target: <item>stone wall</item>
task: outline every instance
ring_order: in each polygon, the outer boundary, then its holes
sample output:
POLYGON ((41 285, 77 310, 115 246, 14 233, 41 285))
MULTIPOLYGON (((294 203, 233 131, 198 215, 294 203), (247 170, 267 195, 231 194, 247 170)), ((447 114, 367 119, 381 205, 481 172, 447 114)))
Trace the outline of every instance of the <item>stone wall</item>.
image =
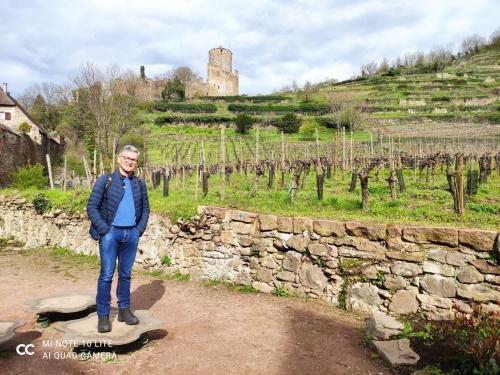
POLYGON ((28 134, 21 133, 19 134, 8 128, 0 125, 0 157, 2 161, 0 164, 0 188, 7 187, 10 183, 9 175, 20 167, 24 167, 29 164, 34 165, 38 163, 42 164, 47 171, 47 163, 46 154, 50 155, 52 161, 57 161, 64 146, 62 146, 51 138, 39 132, 39 143, 35 142, 28 134))
MULTIPOLYGON (((200 216, 187 222, 179 221, 173 224, 166 218, 153 214, 147 229, 139 244, 136 267, 144 269, 163 269, 165 273, 189 274, 192 280, 217 279, 253 287, 265 293, 275 291, 313 298, 320 298, 335 305, 345 302, 350 309, 369 312, 378 311, 405 314, 421 312, 429 319, 445 319, 455 303, 465 312, 470 308, 467 301, 473 298, 483 301, 488 308, 497 309, 500 298, 500 267, 490 260, 499 256, 497 231, 440 227, 406 226, 323 220, 301 217, 282 217, 211 207, 199 207, 200 216), (171 265, 164 264, 168 257, 171 265)), ((26 241, 26 248, 57 245, 87 255, 98 253, 97 243, 91 240, 87 233, 89 225, 85 215, 70 217, 60 211, 42 215, 37 214, 24 199, 5 199, 0 199, 1 214, 0 225, 0 237, 26 241)))

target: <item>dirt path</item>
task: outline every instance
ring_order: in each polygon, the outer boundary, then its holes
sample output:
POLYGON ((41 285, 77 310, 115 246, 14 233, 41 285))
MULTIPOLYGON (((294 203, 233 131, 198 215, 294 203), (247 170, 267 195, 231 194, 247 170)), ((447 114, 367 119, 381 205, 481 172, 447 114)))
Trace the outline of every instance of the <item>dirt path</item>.
MULTIPOLYGON (((297 298, 283 298, 262 294, 249 294, 232 291, 221 285, 208 287, 200 283, 178 281, 134 272, 132 287, 132 309, 147 309, 166 323, 162 328, 149 332, 148 346, 129 345, 125 353, 122 349, 115 359, 108 361, 95 358, 87 361, 59 358, 71 351, 66 348, 42 348, 42 340, 60 340, 65 334, 57 330, 54 323, 45 328, 39 328, 36 314, 25 312, 25 300, 44 296, 63 291, 94 291, 98 273, 97 265, 86 263, 81 259, 64 255, 56 257, 50 249, 21 253, 9 250, 0 250, 0 320, 25 320, 28 324, 17 329, 15 338, 0 345, 0 374, 118 374, 122 375, 143 374, 318 374, 391 374, 383 362, 371 359, 371 353, 362 343, 364 336, 364 318, 343 312, 315 300, 303 301, 297 298), (35 345, 35 354, 31 356, 16 354, 16 345, 30 343, 35 345), (51 359, 43 359, 43 353, 51 352, 51 359)), ((117 306, 115 298, 111 306, 117 306)))

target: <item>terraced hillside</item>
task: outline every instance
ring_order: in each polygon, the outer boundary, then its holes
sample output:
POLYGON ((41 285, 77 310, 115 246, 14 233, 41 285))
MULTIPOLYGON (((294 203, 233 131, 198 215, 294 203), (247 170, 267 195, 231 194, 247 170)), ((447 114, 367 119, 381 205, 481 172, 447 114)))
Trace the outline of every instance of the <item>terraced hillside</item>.
POLYGON ((333 97, 337 95, 348 95, 356 100, 363 110, 369 114, 369 125, 384 134, 403 134, 411 132, 416 135, 432 135, 439 131, 441 136, 450 136, 459 134, 470 137, 482 137, 500 134, 500 50, 490 50, 479 54, 456 59, 438 73, 412 74, 411 69, 402 70, 393 76, 387 75, 370 78, 363 77, 324 88, 323 93, 333 97))

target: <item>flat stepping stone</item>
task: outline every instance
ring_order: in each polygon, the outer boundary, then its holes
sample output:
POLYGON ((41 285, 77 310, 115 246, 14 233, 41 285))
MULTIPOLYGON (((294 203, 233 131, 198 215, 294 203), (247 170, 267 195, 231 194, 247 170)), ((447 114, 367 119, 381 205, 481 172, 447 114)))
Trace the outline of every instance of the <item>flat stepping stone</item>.
POLYGON ((111 332, 101 333, 97 332, 98 318, 97 313, 93 313, 84 318, 56 324, 57 329, 66 333, 62 340, 71 343, 75 347, 84 345, 87 346, 91 345, 102 346, 113 346, 124 345, 135 341, 144 333, 158 328, 164 325, 163 321, 153 317, 152 313, 148 310, 137 310, 133 312, 139 319, 139 323, 135 325, 128 325, 124 322, 118 322, 117 317, 117 311, 111 311, 109 316, 112 328, 111 332))
POLYGON ((409 339, 399 339, 401 340, 381 341, 377 341, 375 340, 370 343, 370 347, 377 353, 379 354, 381 358, 388 362, 392 365, 401 365, 416 364, 420 358, 418 354, 413 351, 410 347, 410 343, 409 339))
POLYGON ((96 294, 88 292, 61 292, 45 297, 31 299, 24 302, 29 306, 24 310, 27 312, 32 312, 40 314, 52 312, 65 313, 73 313, 83 311, 89 307, 96 304, 96 294))
POLYGON ((3 321, 0 321, 0 344, 9 341, 13 336, 14 338, 15 334, 14 330, 17 328, 22 326, 26 324, 26 321, 22 320, 5 321, 1 320, 3 321))

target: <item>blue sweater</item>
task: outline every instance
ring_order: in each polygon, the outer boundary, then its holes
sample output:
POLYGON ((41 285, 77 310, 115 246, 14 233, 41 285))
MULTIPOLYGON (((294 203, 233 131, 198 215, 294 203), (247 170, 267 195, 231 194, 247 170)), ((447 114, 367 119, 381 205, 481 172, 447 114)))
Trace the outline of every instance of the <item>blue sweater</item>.
MULTIPOLYGON (((89 233, 94 240, 98 240, 108 232, 115 218, 120 203, 124 194, 124 177, 116 170, 112 175, 112 182, 107 193, 107 205, 104 199, 104 192, 107 180, 107 174, 98 178, 94 186, 87 204, 87 213, 91 222, 89 233)), ((135 206, 136 228, 142 236, 146 228, 150 211, 146 185, 142 180, 133 175, 129 177, 132 190, 134 206, 135 206), (138 184, 142 184, 142 189, 138 184)))

